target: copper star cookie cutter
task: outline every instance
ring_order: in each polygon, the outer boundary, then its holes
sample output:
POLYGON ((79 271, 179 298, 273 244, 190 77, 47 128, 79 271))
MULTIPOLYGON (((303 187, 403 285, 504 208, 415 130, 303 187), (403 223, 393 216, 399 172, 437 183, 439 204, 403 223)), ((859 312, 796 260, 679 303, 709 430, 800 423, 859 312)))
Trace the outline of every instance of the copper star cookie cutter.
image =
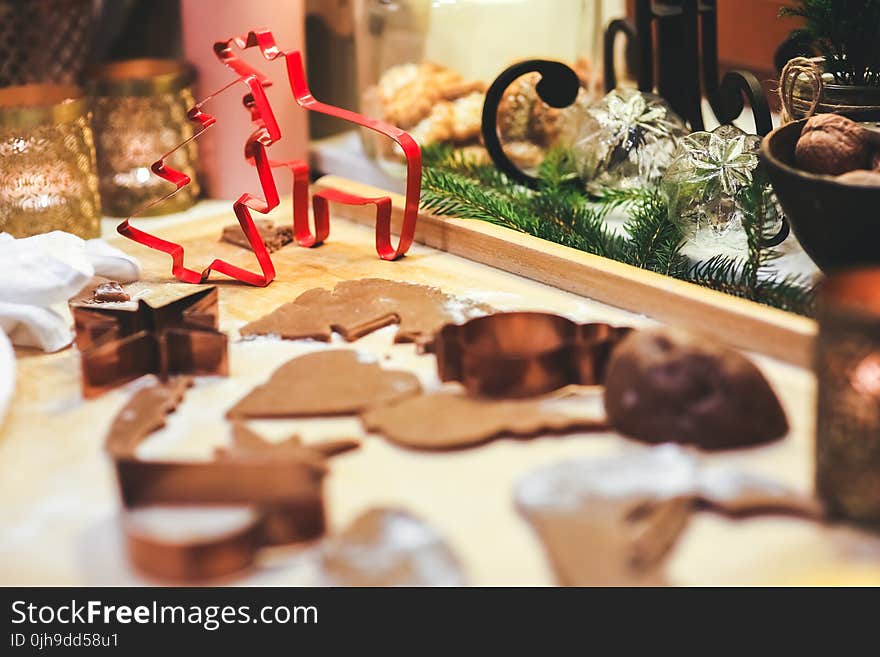
POLYGON ((443 381, 460 381, 470 394, 494 397, 526 397, 544 394, 569 385, 602 385, 611 350, 633 329, 601 323, 580 324, 559 315, 536 312, 508 312, 476 318, 462 324, 448 324, 439 331, 434 342, 439 377, 443 381))
POLYGON ((162 381, 177 374, 226 376, 228 372, 227 336, 219 330, 218 291, 211 287, 155 307, 143 299, 138 300, 136 308, 80 302, 70 302, 76 333, 75 342, 81 353, 83 397, 91 398, 146 374, 157 374, 162 381))

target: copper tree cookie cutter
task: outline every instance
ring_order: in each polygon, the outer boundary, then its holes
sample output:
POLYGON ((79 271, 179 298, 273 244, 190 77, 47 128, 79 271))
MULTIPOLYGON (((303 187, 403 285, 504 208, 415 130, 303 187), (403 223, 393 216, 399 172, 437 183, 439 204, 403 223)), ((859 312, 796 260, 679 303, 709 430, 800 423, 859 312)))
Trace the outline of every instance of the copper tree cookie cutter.
MULTIPOLYGON (((190 283, 204 283, 213 270, 250 285, 266 286, 275 278, 275 270, 267 249, 251 215, 251 210, 264 214, 268 213, 281 202, 265 148, 281 136, 263 87, 265 82, 256 75, 242 76, 205 98, 188 111, 187 118, 197 126, 190 137, 176 146, 151 165, 151 171, 160 178, 171 183, 174 187, 161 197, 145 205, 117 226, 117 232, 127 238, 151 248, 167 253, 172 258, 172 274, 180 281, 190 283), (254 272, 217 258, 201 271, 187 268, 185 264, 185 253, 182 245, 166 240, 131 225, 132 220, 165 201, 192 182, 188 175, 169 166, 166 162, 170 156, 200 136, 217 123, 217 118, 203 111, 203 106, 217 96, 240 84, 248 88, 249 110, 256 129, 247 139, 244 146, 245 157, 256 167, 264 199, 246 192, 233 203, 233 210, 260 266, 260 273, 254 272)), ((307 190, 307 169, 299 172, 304 165, 293 169, 300 190, 302 185, 301 178, 305 177, 307 190)))
POLYGON ((450 324, 443 327, 437 335, 434 342, 439 377, 443 381, 460 381, 470 394, 498 397, 525 397, 543 394, 570 385, 599 385, 603 383, 606 367, 613 348, 633 329, 601 323, 580 324, 559 315, 536 312, 508 312, 479 317, 462 324, 450 324))
POLYGON ((75 342, 81 353, 83 394, 87 398, 95 397, 110 389, 147 374, 157 374, 162 381, 173 375, 228 375, 227 336, 219 330, 218 292, 214 286, 155 307, 143 299, 138 300, 136 310, 79 302, 70 303, 76 331, 75 342))

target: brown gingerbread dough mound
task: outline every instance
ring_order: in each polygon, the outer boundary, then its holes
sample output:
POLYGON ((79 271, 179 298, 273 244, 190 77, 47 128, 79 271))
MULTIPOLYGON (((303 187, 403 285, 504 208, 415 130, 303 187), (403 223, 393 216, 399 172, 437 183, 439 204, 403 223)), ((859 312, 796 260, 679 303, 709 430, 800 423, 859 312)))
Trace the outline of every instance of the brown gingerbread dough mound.
POLYGON ((766 443, 783 436, 788 430, 786 416, 773 389, 755 365, 737 352, 700 340, 685 333, 661 329, 634 331, 615 350, 606 374, 605 406, 609 421, 622 434, 651 443, 667 442, 692 443, 706 449, 722 449, 766 443))

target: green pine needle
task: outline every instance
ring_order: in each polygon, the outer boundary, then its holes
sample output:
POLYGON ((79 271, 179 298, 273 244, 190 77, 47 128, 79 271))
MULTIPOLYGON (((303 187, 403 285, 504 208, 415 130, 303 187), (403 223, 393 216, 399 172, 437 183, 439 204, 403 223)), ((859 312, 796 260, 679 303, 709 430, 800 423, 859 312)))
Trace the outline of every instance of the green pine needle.
POLYGON ((587 196, 576 173, 570 153, 563 150, 552 150, 538 170, 539 185, 536 192, 515 184, 494 167, 458 152, 448 146, 431 146, 423 150, 422 207, 432 213, 489 222, 580 250, 695 283, 736 296, 797 313, 808 314, 812 311, 813 292, 806 282, 796 277, 782 277, 771 268, 779 253, 762 245, 777 229, 764 220, 766 200, 762 178, 757 175, 753 185, 744 190, 739 200, 745 214, 744 224, 748 246, 748 256, 742 260, 719 256, 692 265, 681 251, 686 239, 681 226, 669 218, 666 202, 657 189, 639 189, 608 192, 593 198, 587 196), (624 235, 616 234, 605 222, 608 212, 616 208, 625 208, 628 214, 624 235))

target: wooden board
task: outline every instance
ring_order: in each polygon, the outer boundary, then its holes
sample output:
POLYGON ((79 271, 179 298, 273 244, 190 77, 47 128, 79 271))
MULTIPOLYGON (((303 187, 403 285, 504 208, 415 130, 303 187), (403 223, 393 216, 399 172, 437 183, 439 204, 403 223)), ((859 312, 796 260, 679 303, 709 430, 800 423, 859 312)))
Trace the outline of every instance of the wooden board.
MULTIPOLYGON (((0 432, 0 584, 112 585, 148 582, 130 569, 118 542, 118 500, 111 468, 101 449, 108 424, 129 396, 131 387, 85 402, 79 392, 77 352, 69 350, 54 355, 19 351, 19 379, 12 408, 0 432)), ((445 536, 467 571, 469 582, 479 585, 549 585, 554 580, 538 539, 514 510, 511 491, 518 478, 534 467, 572 457, 598 456, 636 446, 614 434, 576 434, 523 441, 503 440, 465 451, 431 455, 395 447, 378 436, 364 435, 357 420, 344 418, 257 422, 252 426, 272 439, 298 432, 308 440, 347 436, 363 437, 362 449, 336 458, 326 488, 331 531, 338 531, 362 511, 379 505, 405 507, 423 518, 445 536)), ((289 246, 273 255, 279 278, 268 288, 258 289, 219 280, 222 329, 230 333, 230 379, 202 379, 162 430, 144 444, 143 457, 205 458, 231 437, 222 413, 254 385, 264 380, 280 362, 324 345, 268 339, 239 341, 236 329, 309 288, 370 275, 438 286, 449 292, 489 302, 500 310, 533 309, 563 313, 576 319, 639 325, 650 323, 648 318, 418 244, 407 258, 394 263, 381 262, 374 253, 372 230, 334 217, 328 244, 314 250, 289 246)), ((846 528, 829 528, 794 519, 767 517, 736 521, 704 512, 687 528, 668 567, 672 582, 683 584, 880 583, 880 541, 846 528)), ((812 487, 815 380, 808 371, 764 357, 757 361, 778 391, 793 428, 785 439, 770 446, 708 457, 773 477, 802 491, 812 487)), ((222 226, 233 220, 230 212, 175 225, 163 219, 140 221, 141 226, 163 226, 157 233, 184 243, 192 267, 219 256, 244 266, 253 263, 248 251, 217 242, 222 226)), ((348 346, 390 359, 382 362, 414 371, 429 384, 435 376, 432 356, 417 355, 412 345, 391 345, 392 330, 387 328, 348 346)), ((290 585, 309 583, 301 564, 307 550, 293 547, 264 554, 262 569, 239 583, 290 585)), ((170 280, 168 257, 117 238, 112 242, 142 259, 145 280, 136 286, 155 298, 180 294, 192 288, 170 280)), ((288 205, 275 214, 278 220, 290 220, 288 205)))
MULTIPOLYGON (((436 216, 423 213, 418 222, 415 239, 420 243, 631 311, 643 314, 666 323, 705 333, 739 348, 765 354, 799 366, 809 366, 817 327, 812 320, 598 256, 589 254, 485 222, 436 216)), ((317 181, 316 188, 335 188, 369 197, 388 195, 386 191, 334 176, 325 176, 317 181)), ((346 206, 335 204, 331 213, 362 223, 373 224, 375 209, 371 206, 346 206)), ((403 197, 391 193, 394 205, 393 226, 399 228, 402 215, 403 197)))

